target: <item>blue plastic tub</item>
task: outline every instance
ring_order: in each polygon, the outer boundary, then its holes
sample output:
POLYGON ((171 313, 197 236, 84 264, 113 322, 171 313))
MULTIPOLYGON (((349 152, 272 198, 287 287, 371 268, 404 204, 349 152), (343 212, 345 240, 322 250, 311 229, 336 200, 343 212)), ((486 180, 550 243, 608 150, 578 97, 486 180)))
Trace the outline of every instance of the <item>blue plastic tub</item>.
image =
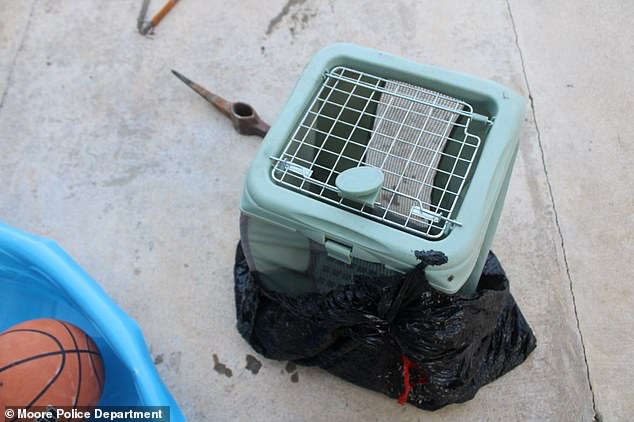
POLYGON ((81 268, 53 241, 27 234, 0 223, 0 332, 21 321, 39 318, 53 318, 68 321, 80 327, 94 339, 104 357, 106 380, 100 406, 170 406, 171 421, 185 421, 183 414, 156 371, 140 330, 135 321, 122 311, 85 271, 81 268))

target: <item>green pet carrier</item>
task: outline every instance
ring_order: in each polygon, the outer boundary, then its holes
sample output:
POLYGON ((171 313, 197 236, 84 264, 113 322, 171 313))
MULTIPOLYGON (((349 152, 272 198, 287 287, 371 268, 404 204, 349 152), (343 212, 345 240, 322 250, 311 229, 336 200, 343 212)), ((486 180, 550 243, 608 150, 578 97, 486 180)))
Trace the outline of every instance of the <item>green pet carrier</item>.
POLYGON ((426 276, 431 286, 445 293, 469 293, 475 290, 498 222, 518 147, 518 137, 525 110, 525 100, 515 93, 493 82, 427 65, 418 64, 379 51, 346 44, 340 44, 321 50, 308 65, 276 122, 266 136, 249 169, 241 201, 241 241, 250 270, 257 272, 266 288, 294 295, 310 292, 326 292, 340 285, 353 282, 355 276, 388 276, 408 271, 418 263, 413 251, 434 250, 443 252, 448 258, 447 264, 427 269, 426 276))

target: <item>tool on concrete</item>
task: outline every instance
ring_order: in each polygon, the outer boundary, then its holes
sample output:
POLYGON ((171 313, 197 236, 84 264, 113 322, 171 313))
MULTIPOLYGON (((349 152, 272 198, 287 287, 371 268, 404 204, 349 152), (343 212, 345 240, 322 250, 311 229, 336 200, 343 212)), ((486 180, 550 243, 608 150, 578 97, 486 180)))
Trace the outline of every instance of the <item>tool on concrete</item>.
POLYGON ((234 127, 240 134, 247 135, 255 135, 263 138, 270 129, 270 125, 263 121, 256 112, 249 104, 242 102, 230 102, 223 98, 217 95, 212 93, 203 87, 195 83, 173 69, 172 73, 225 115, 231 119, 234 127))
POLYGON ((138 32, 144 35, 144 32, 142 32, 146 29, 144 28, 145 18, 146 17, 149 4, 149 0, 143 0, 140 12, 139 13, 137 20, 137 28, 138 32))
POLYGON ((168 0, 158 12, 152 17, 150 21, 145 22, 145 18, 149 4, 149 0, 144 0, 142 4, 141 10, 137 22, 137 27, 139 31, 142 35, 146 35, 157 26, 160 22, 170 11, 176 4, 180 0, 168 0))

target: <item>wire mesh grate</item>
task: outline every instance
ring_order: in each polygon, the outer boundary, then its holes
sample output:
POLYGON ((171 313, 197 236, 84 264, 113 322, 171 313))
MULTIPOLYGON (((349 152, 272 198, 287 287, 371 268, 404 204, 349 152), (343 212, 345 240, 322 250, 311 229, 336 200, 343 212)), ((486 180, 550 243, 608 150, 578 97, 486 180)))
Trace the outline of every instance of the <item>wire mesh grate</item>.
POLYGON ((429 239, 437 239, 448 233, 454 224, 461 224, 453 219, 461 193, 467 181, 481 142, 480 138, 467 130, 474 110, 468 103, 441 93, 400 81, 392 80, 345 67, 337 67, 326 73, 322 86, 279 156, 273 158, 272 177, 281 185, 376 220, 429 239), (375 204, 363 204, 341 197, 335 184, 336 177, 348 168, 371 165, 384 173, 384 182, 375 204))

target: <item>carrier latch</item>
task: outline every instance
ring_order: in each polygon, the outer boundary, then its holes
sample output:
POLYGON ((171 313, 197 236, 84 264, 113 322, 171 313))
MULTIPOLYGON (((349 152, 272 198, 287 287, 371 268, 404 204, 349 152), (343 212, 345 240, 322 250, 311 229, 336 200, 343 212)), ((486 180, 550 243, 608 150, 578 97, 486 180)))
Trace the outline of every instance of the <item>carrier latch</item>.
POLYGON ((328 256, 348 264, 352 264, 352 248, 349 246, 343 245, 335 241, 326 238, 324 245, 328 256))

